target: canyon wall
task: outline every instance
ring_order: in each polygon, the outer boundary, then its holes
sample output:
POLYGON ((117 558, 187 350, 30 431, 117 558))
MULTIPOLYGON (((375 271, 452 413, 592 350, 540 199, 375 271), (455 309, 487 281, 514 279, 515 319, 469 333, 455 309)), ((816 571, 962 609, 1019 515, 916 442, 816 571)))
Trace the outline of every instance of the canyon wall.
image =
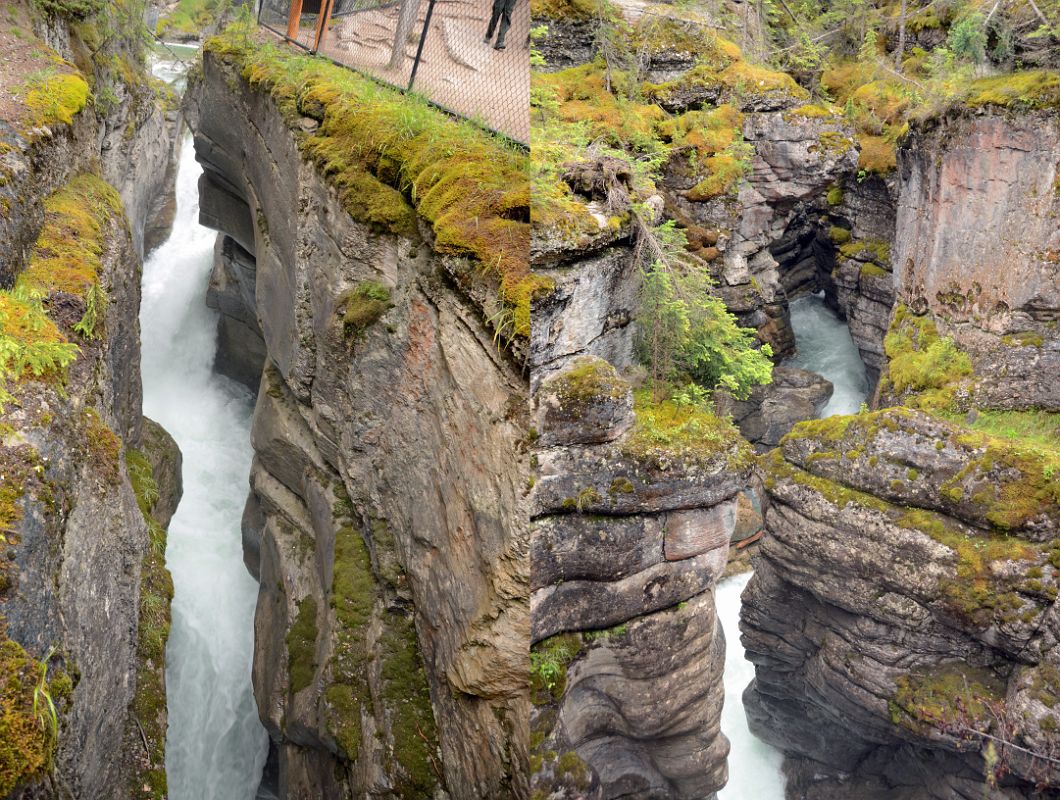
POLYGON ((1057 342, 1059 198, 1054 190, 1060 153, 1055 112, 987 108, 959 108, 917 124, 899 151, 893 265, 896 304, 887 328, 876 406, 906 406, 800 424, 766 460, 766 535, 745 602, 741 637, 757 673, 744 698, 754 733, 785 751, 789 798, 1022 798, 1054 795, 1060 785, 1058 721, 1057 576, 1058 445, 1048 411, 1056 411, 1057 342))
POLYGON ((45 112, 18 108, 0 123, 0 265, 5 359, 2 461, 3 573, 0 614, 5 729, 1 794, 31 798, 86 797, 110 798, 165 797, 165 700, 164 663, 171 585, 164 563, 165 527, 180 495, 180 455, 171 437, 142 415, 139 364, 140 259, 145 231, 153 226, 171 154, 173 117, 168 118, 141 65, 139 40, 117 26, 105 42, 90 35, 94 25, 114 22, 107 16, 74 27, 67 18, 31 16, 23 3, 7 6, 7 22, 22 26, 22 39, 42 53, 65 57, 71 64, 44 76, 35 91, 57 97, 45 112), (101 101, 106 86, 122 101, 108 107, 101 101), (95 104, 87 101, 90 84, 99 93, 95 104))
POLYGON ((260 381, 253 424, 254 461, 244 523, 244 558, 260 585, 255 627, 254 689, 262 719, 271 736, 280 797, 340 798, 352 793, 389 797, 520 798, 528 795, 527 742, 528 541, 526 532, 527 430, 525 380, 515 359, 495 344, 482 309, 453 279, 467 271, 468 260, 439 253, 431 229, 397 190, 386 189, 400 224, 380 225, 345 203, 326 177, 299 149, 330 112, 317 106, 317 119, 287 115, 278 96, 244 78, 237 56, 211 52, 208 44, 202 77, 191 87, 188 111, 201 164, 201 222, 223 231, 210 296, 222 313, 222 359, 245 380, 260 381), (242 353, 224 342, 259 342, 242 353))

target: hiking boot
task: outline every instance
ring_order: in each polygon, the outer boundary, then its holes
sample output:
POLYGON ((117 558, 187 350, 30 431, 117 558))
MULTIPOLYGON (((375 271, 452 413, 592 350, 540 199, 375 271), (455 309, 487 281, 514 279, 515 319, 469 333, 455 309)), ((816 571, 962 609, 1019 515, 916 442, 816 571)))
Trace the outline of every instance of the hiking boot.
POLYGON ((499 39, 494 46, 494 50, 504 50, 506 46, 503 39, 499 39))

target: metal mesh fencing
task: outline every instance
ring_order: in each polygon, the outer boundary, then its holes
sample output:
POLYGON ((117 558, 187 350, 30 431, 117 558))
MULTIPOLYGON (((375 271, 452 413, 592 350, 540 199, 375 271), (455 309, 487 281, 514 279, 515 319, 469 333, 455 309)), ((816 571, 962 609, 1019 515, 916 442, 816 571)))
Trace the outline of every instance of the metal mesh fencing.
POLYGON ((369 75, 400 90, 417 92, 447 111, 471 120, 524 144, 529 144, 529 0, 263 0, 259 12, 259 22, 299 46, 369 75))

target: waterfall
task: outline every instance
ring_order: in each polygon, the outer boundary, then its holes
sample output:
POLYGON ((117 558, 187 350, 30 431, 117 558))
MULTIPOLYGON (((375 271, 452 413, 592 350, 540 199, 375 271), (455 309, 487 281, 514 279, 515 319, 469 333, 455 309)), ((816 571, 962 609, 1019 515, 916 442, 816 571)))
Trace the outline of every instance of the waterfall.
POLYGON ((169 720, 166 753, 170 800, 253 800, 267 755, 267 735, 259 720, 251 685, 254 612, 258 587, 243 565, 240 526, 251 460, 250 427, 254 399, 244 388, 212 372, 218 316, 204 304, 216 234, 198 224, 197 166, 190 135, 184 139, 176 183, 177 211, 171 235, 144 264, 141 316, 144 412, 171 432, 183 454, 184 496, 170 524, 166 557, 175 588, 167 656, 167 692, 169 720))

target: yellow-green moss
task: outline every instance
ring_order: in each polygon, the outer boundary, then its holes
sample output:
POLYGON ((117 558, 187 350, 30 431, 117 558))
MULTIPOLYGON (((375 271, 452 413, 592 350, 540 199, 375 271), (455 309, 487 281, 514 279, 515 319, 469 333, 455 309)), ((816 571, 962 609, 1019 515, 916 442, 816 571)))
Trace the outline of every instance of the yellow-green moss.
POLYGON ((827 202, 830 207, 835 207, 841 205, 844 201, 844 194, 842 188, 837 185, 833 185, 828 189, 826 197, 827 202))
POLYGON ((945 406, 949 398, 948 387, 960 378, 972 374, 971 362, 967 354, 960 350, 950 337, 940 337, 932 317, 915 315, 899 303, 884 342, 888 362, 886 374, 887 385, 900 396, 906 393, 925 393, 919 398, 921 407, 945 406))
POLYGON ((351 520, 336 532, 333 587, 329 601, 339 624, 334 636, 334 647, 331 662, 331 680, 325 690, 324 720, 328 730, 335 738, 346 758, 352 761, 357 758, 361 744, 361 714, 372 705, 365 674, 371 657, 367 648, 367 628, 371 618, 376 595, 375 581, 372 575, 370 556, 361 534, 353 525, 351 520))
MULTIPOLYGON (((236 67, 251 86, 269 93, 290 126, 295 127, 304 112, 321 116, 321 126, 313 133, 298 133, 298 144, 340 189, 347 210, 355 217, 366 213, 362 198, 349 188, 364 181, 365 172, 400 193, 432 227, 437 252, 470 257, 481 266, 476 278, 490 283, 508 311, 506 323, 499 325, 505 335, 529 336, 531 298, 552 286, 551 280, 529 271, 529 174, 526 154, 468 123, 456 122, 418 98, 389 90, 345 68, 258 40, 247 30, 234 26, 205 44, 207 53, 236 67)), ((410 218, 394 195, 375 190, 371 204, 373 224, 408 236, 410 218)))
POLYGON ((972 108, 988 105, 1007 107, 1038 108, 1060 108, 1060 73, 1048 70, 1034 70, 1013 73, 978 79, 971 83, 964 103, 972 108))
POLYGON ((754 458, 753 451, 732 423, 696 406, 679 404, 667 399, 656 401, 649 390, 645 389, 634 392, 636 421, 633 428, 622 444, 623 454, 638 461, 659 465, 680 462, 690 465, 717 465, 724 462, 730 470, 739 471, 750 466, 754 458))
POLYGON ((19 644, 4 637, 0 645, 0 795, 7 796, 22 784, 43 777, 50 770, 57 742, 47 721, 34 710, 34 692, 40 679, 42 664, 29 656, 19 644))
POLYGON ((829 502, 840 509, 853 505, 883 513, 893 512, 894 506, 870 494, 856 490, 836 482, 801 469, 786 461, 778 448, 764 458, 763 463, 767 477, 767 486, 779 480, 789 480, 798 485, 814 490, 829 502))
POLYGON ((114 221, 123 218, 122 203, 115 189, 95 175, 83 174, 75 177, 44 201, 45 221, 25 270, 18 276, 17 287, 41 296, 56 292, 66 292, 85 299, 93 285, 98 282, 106 230, 114 221))
POLYGON ((32 127, 39 127, 60 124, 71 124, 75 116, 83 110, 89 100, 90 92, 88 84, 80 74, 56 72, 31 85, 25 96, 24 103, 30 113, 29 122, 32 127))
POLYGON ((549 391, 554 392, 564 407, 581 408, 608 400, 620 400, 629 390, 629 384, 619 376, 611 364, 601 359, 585 358, 576 361, 572 366, 548 381, 547 386, 549 391))
POLYGON ((837 245, 842 245, 851 241, 851 234, 850 230, 836 226, 831 226, 829 229, 829 235, 832 241, 837 245))
POLYGON ((975 623, 987 625, 994 611, 1006 602, 1006 596, 1010 588, 996 580, 990 566, 993 562, 1006 560, 1029 561, 1040 557, 1040 552, 1037 547, 1016 537, 984 534, 960 528, 943 515, 920 509, 909 509, 896 521, 899 526, 925 533, 954 552, 956 559, 956 578, 942 580, 940 588, 951 610, 975 623))
POLYGON ((617 15, 615 8, 606 0, 531 0, 530 6, 531 16, 535 21, 547 19, 570 21, 586 21, 594 19, 614 19, 617 15))
POLYGON ((298 602, 296 618, 286 634, 286 642, 288 654, 288 674, 290 692, 296 693, 310 686, 316 671, 317 603, 313 597, 308 597, 298 602))
POLYGON ((390 771, 397 795, 412 800, 428 800, 433 797, 443 775, 436 754, 438 736, 428 684, 413 621, 398 613, 388 613, 380 640, 382 695, 390 715, 390 729, 393 739, 393 760, 390 771))
POLYGON ((726 153, 722 153, 703 159, 702 170, 708 175, 685 193, 688 199, 695 202, 704 202, 729 193, 735 189, 747 170, 748 164, 742 160, 726 153))

